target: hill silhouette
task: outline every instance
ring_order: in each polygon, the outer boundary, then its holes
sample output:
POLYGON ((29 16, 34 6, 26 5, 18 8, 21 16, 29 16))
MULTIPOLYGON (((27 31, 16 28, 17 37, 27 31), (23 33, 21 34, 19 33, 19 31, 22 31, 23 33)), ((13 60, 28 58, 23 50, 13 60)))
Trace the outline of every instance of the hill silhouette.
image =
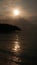
POLYGON ((20 28, 16 26, 8 24, 0 24, 0 33, 7 33, 16 31, 20 31, 20 28))

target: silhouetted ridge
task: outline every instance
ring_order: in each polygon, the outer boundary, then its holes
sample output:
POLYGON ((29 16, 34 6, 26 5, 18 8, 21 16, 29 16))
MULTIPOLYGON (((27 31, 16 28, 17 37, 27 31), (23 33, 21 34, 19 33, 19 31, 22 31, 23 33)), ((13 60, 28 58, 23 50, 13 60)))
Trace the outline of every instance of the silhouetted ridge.
POLYGON ((6 24, 0 24, 0 33, 4 33, 2 32, 6 33, 9 32, 20 31, 20 27, 19 29, 17 26, 6 24))

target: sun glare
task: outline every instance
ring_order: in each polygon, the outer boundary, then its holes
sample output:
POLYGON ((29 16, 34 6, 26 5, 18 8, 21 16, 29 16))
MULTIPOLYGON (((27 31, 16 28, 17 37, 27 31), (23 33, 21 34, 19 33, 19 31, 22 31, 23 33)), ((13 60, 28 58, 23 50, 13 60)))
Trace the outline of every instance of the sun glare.
POLYGON ((14 16, 18 16, 20 13, 21 12, 17 9, 16 8, 13 12, 14 16))

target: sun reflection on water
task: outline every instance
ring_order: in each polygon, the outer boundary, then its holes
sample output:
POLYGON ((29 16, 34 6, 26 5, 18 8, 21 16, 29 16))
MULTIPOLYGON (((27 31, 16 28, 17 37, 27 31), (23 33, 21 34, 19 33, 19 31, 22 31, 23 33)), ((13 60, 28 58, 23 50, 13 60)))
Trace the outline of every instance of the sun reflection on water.
POLYGON ((19 51, 20 50, 20 46, 18 41, 15 41, 14 51, 19 51))
POLYGON ((20 43, 21 43, 19 39, 18 35, 16 35, 16 38, 14 42, 14 48, 13 46, 12 50, 17 53, 18 52, 19 52, 21 48, 20 47, 20 43))

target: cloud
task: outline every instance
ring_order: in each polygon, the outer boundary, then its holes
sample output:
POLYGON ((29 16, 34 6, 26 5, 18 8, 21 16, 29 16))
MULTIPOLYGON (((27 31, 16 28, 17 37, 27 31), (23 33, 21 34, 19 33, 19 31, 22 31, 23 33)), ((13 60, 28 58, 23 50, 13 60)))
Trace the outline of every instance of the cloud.
MULTIPOLYGON (((26 12, 26 17, 31 16, 36 16, 37 15, 36 12, 37 14, 36 9, 36 3, 34 7, 34 2, 35 4, 37 0, 32 1, 34 0, 0 0, 0 17, 8 16, 10 12, 10 8, 17 7, 18 7, 18 6, 22 8, 21 11, 22 9, 25 13, 25 9, 27 13, 26 12), (31 3, 33 4, 30 4, 31 3)), ((25 14, 24 13, 24 15, 25 15, 25 14)))
POLYGON ((18 0, 0 0, 0 17, 5 16, 6 16, 7 13, 8 15, 9 9, 9 8, 13 6, 15 2, 18 2, 18 0))

